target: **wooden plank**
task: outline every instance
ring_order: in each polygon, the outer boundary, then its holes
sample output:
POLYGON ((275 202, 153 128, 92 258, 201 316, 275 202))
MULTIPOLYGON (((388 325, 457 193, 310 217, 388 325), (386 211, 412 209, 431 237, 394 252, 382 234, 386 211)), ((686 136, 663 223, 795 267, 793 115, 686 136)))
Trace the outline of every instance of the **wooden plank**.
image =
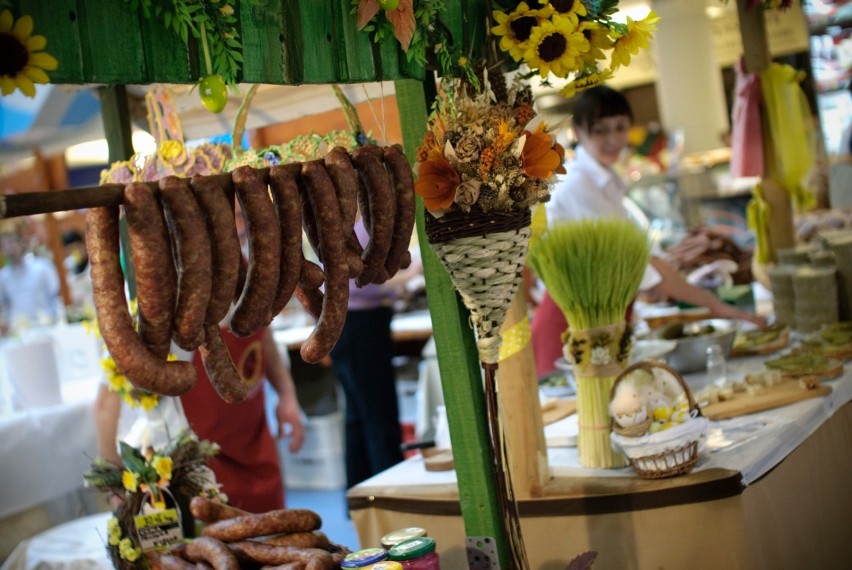
POLYGON ((54 56, 58 61, 58 69, 48 72, 51 83, 62 83, 75 84, 85 82, 79 33, 79 20, 76 0, 54 0, 50 2, 34 2, 27 0, 18 0, 11 9, 16 18, 28 13, 34 20, 34 34, 46 36, 47 42, 45 52, 54 56))
POLYGON ((745 415, 779 407, 808 399, 825 396, 832 392, 832 387, 819 384, 812 388, 806 388, 801 386, 799 381, 793 380, 767 387, 764 392, 753 395, 746 393, 735 393, 733 399, 706 405, 700 409, 703 415, 712 420, 718 420, 745 415))
POLYGON ((337 83, 338 73, 337 55, 335 51, 332 24, 334 13, 330 3, 336 0, 314 0, 310 2, 302 2, 299 17, 301 40, 303 48, 302 56, 303 74, 303 80, 307 83, 337 83))
POLYGON ((158 18, 146 18, 139 14, 139 32, 142 42, 145 72, 144 81, 151 83, 193 83, 199 79, 192 72, 189 49, 172 29, 167 29, 163 21, 158 18))
POLYGON ((280 2, 273 2, 263 6, 255 6, 243 1, 239 12, 244 59, 242 71, 243 81, 249 83, 268 83, 277 84, 286 82, 285 75, 284 52, 281 48, 284 38, 284 4, 280 2))
POLYGON ((369 33, 357 29, 357 20, 356 15, 350 13, 351 4, 347 2, 334 3, 335 14, 337 58, 340 64, 339 75, 340 81, 359 82, 373 81, 376 76, 376 62, 373 55, 373 43, 369 33))
POLYGON ((80 0, 78 13, 84 73, 86 81, 108 84, 133 83, 143 81, 145 76, 144 63, 144 54, 139 29, 139 17, 124 0, 80 0))
POLYGON ((400 60, 402 53, 398 43, 395 38, 389 38, 377 45, 374 43, 373 54, 378 63, 376 67, 377 77, 381 80, 395 80, 404 77, 400 72, 400 60))
POLYGON ((283 75, 287 82, 291 84, 300 84, 304 82, 304 59, 303 54, 305 50, 301 25, 301 9, 299 0, 282 0, 284 29, 280 38, 284 64, 283 75))

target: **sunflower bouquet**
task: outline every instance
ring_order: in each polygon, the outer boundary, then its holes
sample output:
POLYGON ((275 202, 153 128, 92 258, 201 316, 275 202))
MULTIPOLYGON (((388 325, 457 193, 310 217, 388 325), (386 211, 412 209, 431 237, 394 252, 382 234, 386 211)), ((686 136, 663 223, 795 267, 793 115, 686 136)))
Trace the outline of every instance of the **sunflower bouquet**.
POLYGON ((494 0, 494 5, 501 7, 492 11, 493 25, 490 33, 499 39, 499 49, 508 54, 516 62, 526 64, 532 75, 540 75, 545 81, 551 74, 557 78, 570 80, 561 90, 562 96, 571 97, 576 91, 608 81, 619 67, 630 65, 631 57, 648 46, 660 18, 651 10, 644 19, 634 20, 628 16, 624 22, 615 21, 613 17, 618 11, 618 0, 534 0, 519 2, 511 0, 494 0))

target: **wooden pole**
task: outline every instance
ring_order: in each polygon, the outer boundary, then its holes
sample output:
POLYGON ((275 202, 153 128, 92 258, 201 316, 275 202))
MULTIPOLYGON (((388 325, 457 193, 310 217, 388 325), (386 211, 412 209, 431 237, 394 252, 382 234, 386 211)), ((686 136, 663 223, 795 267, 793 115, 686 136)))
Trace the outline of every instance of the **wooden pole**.
POLYGON ((508 312, 500 333, 505 337, 513 337, 512 343, 521 343, 520 349, 500 361, 498 375, 498 395, 508 450, 506 460, 510 471, 516 500, 541 497, 543 488, 549 478, 546 443, 537 380, 534 356, 529 331, 529 324, 526 298, 523 288, 519 288, 508 312))

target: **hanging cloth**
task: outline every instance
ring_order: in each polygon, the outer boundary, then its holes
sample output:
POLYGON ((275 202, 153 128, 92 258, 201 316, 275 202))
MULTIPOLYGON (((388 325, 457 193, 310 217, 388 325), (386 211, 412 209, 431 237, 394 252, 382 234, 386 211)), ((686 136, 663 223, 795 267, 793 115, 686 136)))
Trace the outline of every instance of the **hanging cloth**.
POLYGON ((735 97, 732 113, 731 161, 730 168, 732 177, 762 177, 764 173, 764 156, 761 111, 761 91, 760 78, 757 74, 745 72, 744 62, 741 57, 735 66, 736 77, 734 91, 735 97))
POLYGON ((774 154, 772 158, 777 172, 777 181, 792 198, 798 212, 812 208, 815 203, 815 197, 805 189, 803 184, 814 164, 812 115, 807 101, 799 83, 802 77, 795 69, 788 65, 772 63, 761 73, 761 84, 770 137, 774 154))
POLYGON ((768 203, 763 196, 762 186, 758 183, 753 190, 753 196, 747 206, 746 214, 748 228, 754 232, 756 240, 755 253, 755 257, 758 262, 765 264, 772 261, 771 248, 769 229, 769 220, 771 213, 771 209, 768 203))

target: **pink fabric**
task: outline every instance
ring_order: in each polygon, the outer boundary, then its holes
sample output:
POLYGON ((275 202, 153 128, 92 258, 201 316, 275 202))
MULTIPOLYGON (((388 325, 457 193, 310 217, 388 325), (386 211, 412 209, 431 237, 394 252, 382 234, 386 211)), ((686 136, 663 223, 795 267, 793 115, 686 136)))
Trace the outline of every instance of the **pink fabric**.
POLYGON ((531 321, 531 333, 537 374, 539 378, 556 370, 555 361, 562 356, 562 344, 561 335, 569 327, 564 314, 549 294, 546 292, 541 302, 536 308, 531 321))
POLYGON ((758 74, 745 73, 742 59, 736 65, 735 99, 732 112, 731 163, 731 176, 736 177, 762 177, 764 164, 761 115, 761 88, 758 74))

